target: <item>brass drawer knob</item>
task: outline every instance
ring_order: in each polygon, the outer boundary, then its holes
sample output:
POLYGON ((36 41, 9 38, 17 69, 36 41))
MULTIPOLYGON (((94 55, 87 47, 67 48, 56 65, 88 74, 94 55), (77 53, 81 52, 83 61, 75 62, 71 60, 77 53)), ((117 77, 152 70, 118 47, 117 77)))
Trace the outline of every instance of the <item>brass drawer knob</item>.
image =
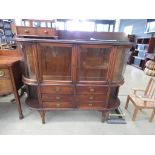
POLYGON ((56 88, 55 91, 58 92, 62 89, 59 88, 56 88))
POLYGON ((56 96, 56 100, 60 100, 62 98, 60 96, 56 96))
POLYGON ((25 30, 24 29, 25 33, 29 33, 29 30, 25 30))
POLYGON ((0 77, 3 77, 5 74, 6 73, 2 70, 0 70, 0 77))
POLYGON ((60 107, 60 103, 56 103, 56 106, 59 107, 60 107))
POLYGON ((90 107, 94 105, 91 103, 89 103, 88 106, 90 106, 90 107))
POLYGON ((92 100, 95 98, 92 96, 90 96, 89 99, 92 100))
POLYGON ((90 90, 89 88, 90 92, 94 92, 95 91, 94 88, 90 88, 90 90))
POLYGON ((47 34, 49 32, 45 30, 44 33, 47 34))

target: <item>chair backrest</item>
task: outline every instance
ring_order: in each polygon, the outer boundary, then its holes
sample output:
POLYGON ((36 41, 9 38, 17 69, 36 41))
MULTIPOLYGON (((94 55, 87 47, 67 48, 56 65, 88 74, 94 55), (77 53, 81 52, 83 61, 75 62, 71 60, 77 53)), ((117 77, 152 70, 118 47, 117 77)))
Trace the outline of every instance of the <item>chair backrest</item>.
POLYGON ((150 98, 155 98, 155 79, 154 78, 150 78, 150 79, 147 86, 145 91, 144 96, 150 98))

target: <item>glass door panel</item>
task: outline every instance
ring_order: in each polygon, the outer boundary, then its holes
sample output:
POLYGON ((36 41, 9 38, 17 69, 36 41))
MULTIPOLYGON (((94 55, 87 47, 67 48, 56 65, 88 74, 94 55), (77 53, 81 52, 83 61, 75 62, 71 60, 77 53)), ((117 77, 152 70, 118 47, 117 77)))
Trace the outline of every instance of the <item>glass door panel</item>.
POLYGON ((129 57, 128 53, 130 52, 127 52, 131 50, 130 49, 125 47, 118 47, 117 51, 115 52, 117 52, 116 56, 116 60, 114 68, 113 79, 114 82, 123 80, 123 76, 125 71, 126 66, 128 57, 129 57))
POLYGON ((94 47, 87 45, 89 46, 81 46, 80 49, 80 61, 79 77, 79 81, 106 81, 107 79, 108 67, 109 59, 111 48, 103 47, 94 47))
POLYGON ((40 61, 41 61, 39 65, 40 65, 41 72, 43 80, 61 80, 70 81, 71 79, 71 72, 72 54, 72 46, 70 45, 71 46, 65 45, 63 47, 61 43, 60 47, 57 43, 57 45, 48 43, 42 43, 38 45, 40 46, 39 47, 40 55, 41 56, 40 61))
POLYGON ((22 43, 24 44, 20 44, 22 45, 22 49, 24 58, 26 61, 24 61, 24 64, 25 72, 23 72, 23 75, 27 78, 36 80, 36 75, 35 66, 35 62, 36 58, 34 52, 34 47, 32 43, 22 43))

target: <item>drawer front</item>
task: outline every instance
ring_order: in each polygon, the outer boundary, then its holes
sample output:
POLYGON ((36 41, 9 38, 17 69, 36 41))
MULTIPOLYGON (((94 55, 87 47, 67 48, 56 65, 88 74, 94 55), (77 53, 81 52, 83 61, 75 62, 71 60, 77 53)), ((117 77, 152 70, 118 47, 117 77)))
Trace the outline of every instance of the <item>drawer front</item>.
POLYGON ((8 93, 13 91, 12 84, 10 79, 0 79, 0 94, 8 93))
POLYGON ((60 102, 58 101, 63 102, 73 102, 74 98, 74 96, 72 95, 61 95, 57 94, 57 95, 46 94, 42 94, 42 99, 43 103, 45 101, 53 101, 60 102))
POLYGON ((43 108, 73 108, 76 106, 71 102, 43 102, 43 108))
POLYGON ((37 35, 44 36, 56 36, 56 31, 52 29, 42 28, 37 28, 37 35))
POLYGON ((10 78, 9 70, 7 69, 0 69, 0 79, 3 78, 10 78))
POLYGON ((74 87, 70 86, 41 86, 41 93, 46 93, 49 94, 47 93, 56 94, 74 94, 74 87))
POLYGON ((79 94, 107 94, 108 88, 105 86, 76 86, 76 93, 79 94))
POLYGON ((81 109, 103 109, 105 104, 104 102, 82 102, 78 104, 78 108, 81 109))
POLYGON ((102 101, 102 102, 106 100, 106 96, 104 94, 102 95, 98 95, 94 94, 96 95, 92 94, 88 95, 87 94, 85 95, 78 95, 76 96, 76 100, 77 102, 81 102, 85 101, 90 102, 98 101, 102 101))
POLYGON ((25 27, 17 27, 17 34, 20 35, 36 35, 37 33, 36 34, 36 29, 35 28, 25 27))

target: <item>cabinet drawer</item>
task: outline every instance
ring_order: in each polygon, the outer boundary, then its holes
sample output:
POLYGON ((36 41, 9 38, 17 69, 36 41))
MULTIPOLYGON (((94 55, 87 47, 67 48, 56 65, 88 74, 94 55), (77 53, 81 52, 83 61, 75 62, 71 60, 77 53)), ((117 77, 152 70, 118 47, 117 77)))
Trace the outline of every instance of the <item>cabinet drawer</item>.
POLYGON ((103 109, 104 108, 104 104, 106 103, 103 102, 82 102, 78 104, 78 108, 83 109, 103 109))
POLYGON ((95 101, 102 101, 102 102, 106 100, 106 96, 104 94, 102 95, 98 95, 94 94, 96 95, 92 94, 88 95, 87 94, 85 95, 78 95, 76 96, 76 100, 77 102, 84 101, 94 102, 95 101))
POLYGON ((43 102, 43 108, 73 108, 76 106, 71 102, 43 102))
POLYGON ((49 94, 47 93, 56 94, 74 94, 74 88, 70 86, 41 86, 41 91, 42 93, 46 93, 49 94))
POLYGON ((0 79, 0 94, 8 93, 13 91, 12 84, 10 79, 0 79))
POLYGON ((27 27, 17 27, 17 34, 20 35, 36 35, 37 33, 36 29, 35 28, 27 27))
POLYGON ((107 94, 107 92, 108 88, 105 86, 77 86, 76 89, 77 94, 107 94))
POLYGON ((44 28, 37 28, 37 35, 44 36, 56 36, 56 30, 44 28))
POLYGON ((0 69, 0 79, 3 78, 10 78, 10 74, 8 69, 0 69))
POLYGON ((46 94, 42 94, 42 101, 56 101, 59 102, 59 101, 63 102, 61 101, 66 102, 72 102, 74 100, 74 96, 72 95, 58 95, 60 94, 56 95, 46 94))

